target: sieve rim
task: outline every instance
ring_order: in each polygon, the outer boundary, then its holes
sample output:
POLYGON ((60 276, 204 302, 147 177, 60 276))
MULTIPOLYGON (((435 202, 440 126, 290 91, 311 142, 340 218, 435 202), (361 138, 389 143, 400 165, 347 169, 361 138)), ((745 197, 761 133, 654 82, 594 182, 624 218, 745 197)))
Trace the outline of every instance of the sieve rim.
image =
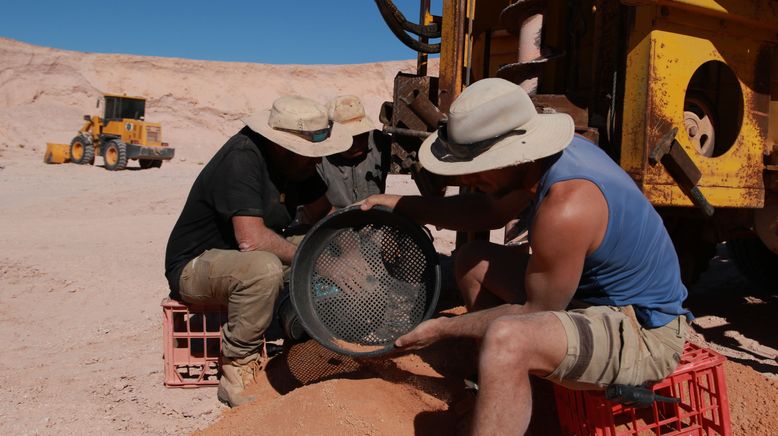
POLYGON ((326 348, 341 354, 354 357, 372 357, 382 355, 395 350, 394 340, 369 351, 357 351, 345 349, 334 342, 336 340, 351 344, 357 344, 335 336, 319 317, 307 288, 311 281, 311 274, 306 275, 306 262, 315 261, 325 245, 332 239, 332 235, 321 241, 314 241, 320 231, 335 229, 342 231, 353 226, 334 226, 331 222, 342 222, 346 216, 353 215, 362 219, 377 218, 366 221, 373 224, 378 220, 383 225, 389 225, 403 231, 417 243, 429 264, 433 274, 433 284, 425 310, 421 319, 413 328, 434 315, 439 297, 441 282, 441 271, 438 255, 432 242, 430 234, 419 224, 407 217, 384 206, 376 206, 364 212, 358 204, 337 211, 316 223, 307 233, 298 247, 292 260, 289 287, 290 300, 306 332, 315 340, 326 348))

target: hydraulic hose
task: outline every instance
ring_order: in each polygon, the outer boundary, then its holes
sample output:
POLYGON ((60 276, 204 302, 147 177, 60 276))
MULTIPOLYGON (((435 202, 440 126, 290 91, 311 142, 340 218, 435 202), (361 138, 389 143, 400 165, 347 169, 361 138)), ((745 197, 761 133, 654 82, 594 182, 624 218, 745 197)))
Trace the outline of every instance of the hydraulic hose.
POLYGON ((408 47, 416 51, 424 53, 440 53, 440 44, 431 44, 422 42, 415 39, 406 32, 410 32, 423 37, 432 38, 440 38, 440 30, 438 25, 434 23, 426 26, 422 26, 418 24, 409 22, 404 16, 396 7, 391 0, 374 0, 385 22, 390 29, 401 42, 408 47))

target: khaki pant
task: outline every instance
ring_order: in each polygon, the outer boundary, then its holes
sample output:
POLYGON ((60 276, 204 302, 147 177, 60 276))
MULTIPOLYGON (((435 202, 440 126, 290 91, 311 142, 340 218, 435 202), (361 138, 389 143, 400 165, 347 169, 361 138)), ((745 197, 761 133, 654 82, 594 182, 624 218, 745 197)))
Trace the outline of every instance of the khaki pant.
POLYGON ((573 389, 603 388, 611 384, 640 385, 647 382, 659 381, 671 374, 679 362, 685 342, 687 325, 685 316, 679 316, 664 326, 652 329, 646 329, 640 326, 631 307, 590 306, 586 308, 554 313, 563 324, 567 338, 567 353, 557 369, 545 378, 573 389))
POLYGON ((263 334, 272 320, 275 302, 283 286, 284 268, 279 258, 272 253, 259 251, 242 252, 235 250, 224 250, 214 249, 209 250, 187 263, 181 274, 180 281, 180 295, 185 302, 192 304, 219 304, 226 305, 228 309, 228 319, 222 330, 222 352, 225 357, 234 359, 244 357, 257 351, 261 344, 263 334))
MULTIPOLYGON (((179 284, 181 297, 186 302, 192 304, 217 304, 226 305, 228 309, 228 319, 222 330, 222 354, 229 358, 241 358, 256 352, 262 343, 262 336, 272 321, 276 301, 284 286, 290 272, 290 267, 283 264, 277 256, 269 252, 212 249, 189 261, 182 271, 179 284)), ((305 235, 294 235, 286 238, 288 242, 299 246, 305 235)))

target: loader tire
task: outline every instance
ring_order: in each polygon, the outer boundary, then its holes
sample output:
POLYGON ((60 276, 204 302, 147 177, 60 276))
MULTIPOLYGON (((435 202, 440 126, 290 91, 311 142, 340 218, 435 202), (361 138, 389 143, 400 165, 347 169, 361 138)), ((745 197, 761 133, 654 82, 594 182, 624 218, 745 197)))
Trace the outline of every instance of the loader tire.
POLYGON ((127 157, 126 144, 118 140, 114 139, 107 142, 104 153, 104 160, 105 168, 111 171, 117 171, 125 169, 127 165, 127 157))
POLYGON ((158 168, 162 167, 162 160, 139 159, 139 164, 141 169, 158 168))
POLYGON ((70 148, 70 158, 71 162, 82 165, 87 164, 94 164, 95 153, 94 146, 91 137, 84 135, 78 135, 71 141, 70 148))

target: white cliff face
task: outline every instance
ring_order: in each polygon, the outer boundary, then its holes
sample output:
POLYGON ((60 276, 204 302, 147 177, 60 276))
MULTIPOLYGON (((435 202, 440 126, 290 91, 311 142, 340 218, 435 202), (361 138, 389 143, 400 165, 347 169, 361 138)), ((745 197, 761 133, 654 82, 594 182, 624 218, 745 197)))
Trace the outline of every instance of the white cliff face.
POLYGON ((415 68, 415 61, 406 61, 350 65, 278 65, 208 61, 128 55, 83 53, 40 47, 0 37, 0 149, 20 147, 43 149, 46 142, 69 143, 81 125, 83 114, 102 114, 102 108, 96 108, 96 99, 104 93, 124 94, 147 97, 146 120, 162 123, 164 140, 176 149, 176 158, 192 161, 207 161, 216 149, 242 126, 240 118, 250 112, 268 107, 280 95, 298 94, 323 102, 339 94, 354 94, 362 99, 369 116, 377 123, 381 102, 391 99, 394 76, 400 71, 412 72, 415 68))

